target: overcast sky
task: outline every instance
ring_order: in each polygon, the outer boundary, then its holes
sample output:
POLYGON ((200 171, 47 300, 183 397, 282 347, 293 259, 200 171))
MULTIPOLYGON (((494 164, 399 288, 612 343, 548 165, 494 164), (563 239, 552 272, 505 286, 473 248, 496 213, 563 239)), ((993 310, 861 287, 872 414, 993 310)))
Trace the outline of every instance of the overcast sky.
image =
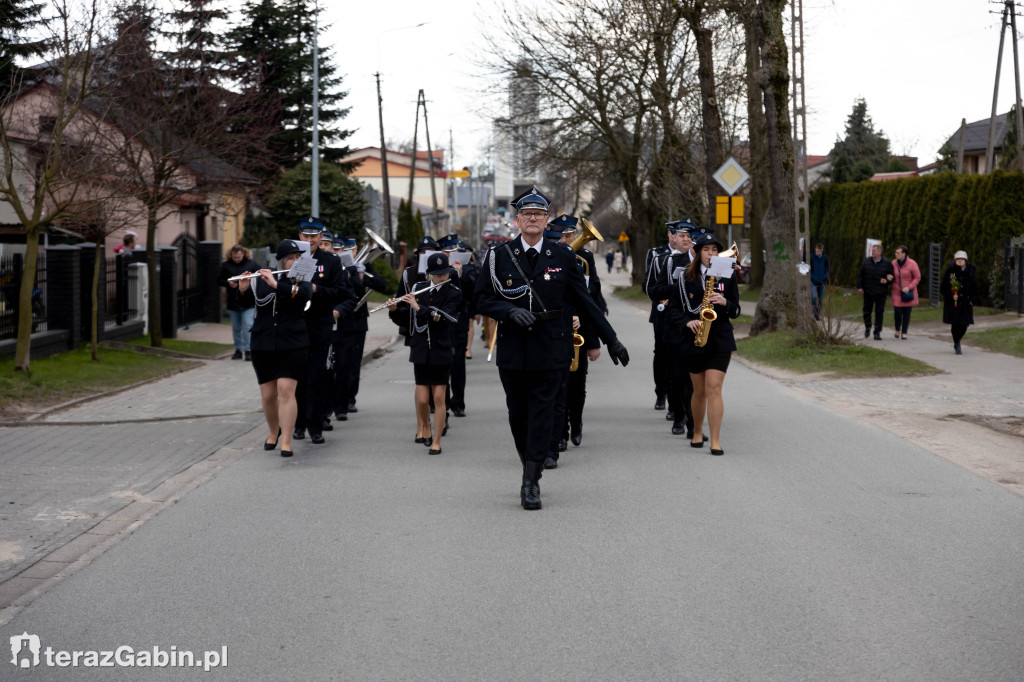
MULTIPOLYGON (((937 149, 958 128, 961 118, 973 121, 988 118, 991 109, 1002 5, 985 0, 804 0, 809 154, 826 154, 843 129, 856 97, 864 98, 876 127, 889 135, 894 153, 917 156, 922 165, 934 160, 937 149)), ((350 93, 345 103, 352 108, 344 126, 358 129, 350 140, 351 147, 379 146, 374 72, 381 71, 386 136, 390 141, 411 139, 417 90, 423 88, 427 97, 432 146, 448 146, 451 129, 457 168, 481 161, 491 122, 479 113, 499 101, 500 96, 483 91, 479 65, 484 27, 499 25, 493 3, 476 0, 377 0, 373 2, 325 3, 324 18, 333 27, 326 37, 350 93), (424 27, 405 28, 425 21, 424 27)), ((1006 112, 1014 101, 1012 46, 1009 31, 1005 47, 998 111, 1006 112)), ((425 148, 421 123, 419 148, 425 148)))

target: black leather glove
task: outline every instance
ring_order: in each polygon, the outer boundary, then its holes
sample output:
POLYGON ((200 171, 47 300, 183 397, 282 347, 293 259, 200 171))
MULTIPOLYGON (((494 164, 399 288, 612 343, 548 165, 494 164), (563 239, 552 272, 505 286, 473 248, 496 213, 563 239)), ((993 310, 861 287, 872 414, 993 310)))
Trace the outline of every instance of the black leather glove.
POLYGON ((628 352, 624 345, 616 339, 608 344, 608 353, 615 365, 621 363, 624 368, 628 364, 629 360, 628 352))
POLYGON ((536 317, 531 311, 520 308, 513 308, 508 315, 508 320, 524 328, 527 328, 533 325, 536 321, 536 317))

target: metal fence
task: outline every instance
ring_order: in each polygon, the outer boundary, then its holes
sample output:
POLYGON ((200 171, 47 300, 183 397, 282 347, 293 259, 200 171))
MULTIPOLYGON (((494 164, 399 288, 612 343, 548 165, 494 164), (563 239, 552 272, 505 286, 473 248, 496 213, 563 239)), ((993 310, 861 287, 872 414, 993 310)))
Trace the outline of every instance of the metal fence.
POLYGON ((126 258, 121 257, 105 259, 104 282, 101 291, 105 292, 103 311, 103 325, 107 327, 119 325, 139 319, 142 312, 139 307, 137 288, 138 268, 131 265, 126 258))
MULTIPOLYGON (((24 270, 24 256, 20 254, 11 254, 0 258, 0 339, 8 339, 17 337, 21 283, 24 270)), ((41 253, 37 261, 35 281, 31 297, 32 315, 32 332, 47 331, 46 308, 46 258, 41 253)))

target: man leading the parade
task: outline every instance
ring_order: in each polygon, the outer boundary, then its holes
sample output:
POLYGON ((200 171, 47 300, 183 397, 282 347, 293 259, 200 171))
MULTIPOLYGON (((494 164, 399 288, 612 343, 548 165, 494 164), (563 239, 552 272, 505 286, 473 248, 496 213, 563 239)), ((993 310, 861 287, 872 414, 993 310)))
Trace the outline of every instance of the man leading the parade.
POLYGON ((554 406, 563 368, 570 360, 572 337, 564 323, 562 308, 571 304, 588 322, 607 346, 609 355, 615 363, 628 364, 628 352, 591 298, 573 252, 568 246, 542 239, 551 201, 535 187, 513 199, 519 236, 491 249, 485 255, 475 290, 477 310, 499 322, 496 363, 506 398, 511 432, 522 463, 521 506, 526 509, 541 509, 539 484, 552 433, 554 406))

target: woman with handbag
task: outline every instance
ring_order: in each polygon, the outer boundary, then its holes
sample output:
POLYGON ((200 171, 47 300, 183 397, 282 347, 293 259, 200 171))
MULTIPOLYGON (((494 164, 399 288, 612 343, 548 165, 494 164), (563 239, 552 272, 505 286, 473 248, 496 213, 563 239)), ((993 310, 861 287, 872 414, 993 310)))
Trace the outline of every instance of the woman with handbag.
POLYGON ((968 262, 967 253, 961 249, 954 254, 954 261, 945 268, 940 284, 940 290, 944 298, 943 313, 943 322, 951 325, 951 333, 954 343, 954 350, 957 355, 962 354, 960 341, 966 333, 967 327, 973 323, 973 306, 979 300, 976 279, 976 266, 968 262))
POLYGON ((892 303, 894 308, 895 330, 895 338, 906 340, 912 308, 918 305, 919 301, 917 287, 921 281, 921 274, 918 264, 907 255, 907 248, 904 244, 895 249, 895 258, 892 262, 893 271, 896 276, 894 280, 895 285, 891 290, 892 303))

